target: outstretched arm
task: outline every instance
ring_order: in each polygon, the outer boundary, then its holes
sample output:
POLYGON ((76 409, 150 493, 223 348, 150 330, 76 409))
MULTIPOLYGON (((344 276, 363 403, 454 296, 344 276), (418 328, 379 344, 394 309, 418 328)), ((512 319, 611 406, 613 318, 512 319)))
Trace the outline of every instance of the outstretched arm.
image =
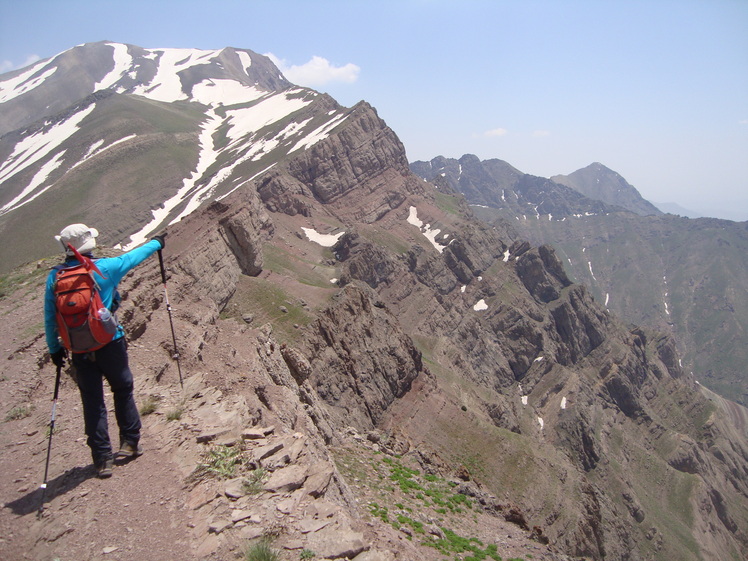
POLYGON ((120 256, 98 260, 97 265, 101 270, 104 276, 112 282, 116 284, 131 270, 140 264, 164 246, 159 239, 154 238, 148 242, 120 256))

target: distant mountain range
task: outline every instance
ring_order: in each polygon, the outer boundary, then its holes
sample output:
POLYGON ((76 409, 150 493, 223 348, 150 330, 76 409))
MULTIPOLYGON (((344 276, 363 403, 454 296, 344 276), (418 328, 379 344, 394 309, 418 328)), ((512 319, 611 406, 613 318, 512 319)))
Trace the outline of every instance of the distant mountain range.
POLYGON ((662 213, 617 173, 596 162, 565 177, 560 175, 545 179, 524 174, 501 160, 481 161, 473 155, 466 155, 458 160, 437 157, 428 162, 412 162, 411 169, 426 180, 443 183, 464 195, 477 215, 492 223, 509 223, 517 232, 516 236, 540 244, 552 244, 563 258, 571 278, 590 287, 597 300, 629 321, 675 334, 686 370, 693 372, 714 391, 748 405, 748 377, 744 368, 748 361, 748 268, 748 224, 708 218, 692 220, 662 213))

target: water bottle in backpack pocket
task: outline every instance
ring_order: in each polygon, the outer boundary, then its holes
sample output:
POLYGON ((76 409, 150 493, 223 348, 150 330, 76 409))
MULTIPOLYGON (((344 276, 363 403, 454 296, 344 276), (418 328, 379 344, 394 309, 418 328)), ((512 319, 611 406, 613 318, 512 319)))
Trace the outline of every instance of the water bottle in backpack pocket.
POLYGON ((111 334, 115 334, 117 329, 118 323, 115 315, 110 310, 105 307, 101 307, 98 311, 98 318, 106 332, 111 334))

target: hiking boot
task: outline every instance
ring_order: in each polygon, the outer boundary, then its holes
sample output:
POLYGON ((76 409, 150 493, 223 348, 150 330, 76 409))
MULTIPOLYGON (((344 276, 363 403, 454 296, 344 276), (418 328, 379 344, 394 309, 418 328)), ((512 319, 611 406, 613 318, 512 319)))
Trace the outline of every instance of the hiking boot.
POLYGON ((134 458, 139 456, 143 454, 143 450, 142 446, 138 443, 136 444, 128 441, 124 441, 121 445, 120 450, 115 454, 115 458, 120 459, 134 458))
POLYGON ((96 465, 97 477, 102 479, 111 477, 113 473, 113 467, 114 465, 113 458, 107 458, 95 464, 96 465))

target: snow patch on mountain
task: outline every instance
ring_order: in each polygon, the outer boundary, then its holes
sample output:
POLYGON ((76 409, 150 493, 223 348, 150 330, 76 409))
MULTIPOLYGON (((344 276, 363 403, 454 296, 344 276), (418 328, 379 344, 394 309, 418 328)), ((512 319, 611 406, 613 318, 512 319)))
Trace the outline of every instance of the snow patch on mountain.
POLYGON ((410 224, 417 227, 421 232, 437 250, 441 254, 446 247, 436 242, 436 237, 442 231, 439 229, 431 229, 430 224, 424 224, 418 217, 417 212, 417 208, 413 206, 410 206, 407 221, 410 224))
POLYGON ((72 167, 75 167, 86 160, 94 155, 104 143, 104 139, 97 141, 91 145, 81 161, 77 163, 72 167))
POLYGON ((252 64, 251 60, 251 56, 247 52, 241 51, 236 51, 243 69, 244 69, 249 77, 249 70, 252 64))
POLYGON ((232 141, 227 148, 232 148, 241 143, 247 135, 254 133, 262 128, 270 125, 307 106, 311 101, 292 96, 297 95, 302 90, 291 90, 285 92, 269 95, 251 107, 234 109, 227 111, 227 121, 230 127, 227 133, 232 141))
MULTIPOLYGON (((72 115, 66 120, 31 135, 17 143, 12 154, 5 161, 0 168, 0 184, 6 181, 49 155, 78 130, 83 120, 93 111, 95 104, 91 105, 72 115)), ((6 213, 26 203, 29 199, 19 204, 22 199, 31 195, 37 186, 32 183, 14 199, 15 203, 11 205, 12 201, 4 206, 1 212, 6 213)))
POLYGON ((589 269, 591 275, 594 280, 597 280, 594 274, 591 261, 588 261, 588 265, 589 269))
POLYGON ((226 193, 217 197, 216 200, 222 200, 230 195, 238 189, 249 183, 261 175, 265 173, 271 169, 275 166, 277 162, 274 162, 268 166, 255 174, 246 180, 242 181, 237 184, 226 193))
POLYGON ((187 95, 183 90, 179 73, 191 67, 208 63, 220 54, 221 50, 175 49, 157 49, 149 52, 159 59, 156 74, 149 84, 138 86, 132 93, 144 96, 157 101, 172 102, 188 99, 187 95))
POLYGON ((322 234, 311 228, 302 227, 307 239, 324 247, 331 247, 335 245, 339 239, 345 232, 340 232, 337 234, 322 234))
POLYGON ((44 189, 37 190, 37 188, 45 183, 50 173, 59 167, 62 162, 62 157, 65 153, 65 149, 54 156, 54 157, 44 164, 34 176, 31 181, 21 193, 0 209, 0 216, 33 200, 50 188, 52 184, 47 185, 44 189))
POLYGON ((49 63, 49 61, 41 61, 26 71, 12 78, 0 82, 0 103, 3 103, 30 91, 42 84, 45 80, 56 72, 57 68, 56 66, 51 67, 38 77, 33 76, 49 63))
POLYGON ((325 139, 329 135, 330 131, 343 121, 348 116, 344 113, 339 115, 330 121, 324 124, 308 134, 292 148, 288 151, 291 153, 300 149, 306 149, 320 141, 325 139))
POLYGON ((222 104, 226 106, 250 102, 260 98, 267 93, 250 86, 246 86, 234 80, 226 79, 206 79, 192 87, 192 100, 208 105, 222 104))
POLYGON ((113 53, 114 67, 102 80, 94 85, 94 91, 97 91, 109 88, 126 75, 131 69, 133 61, 132 57, 129 53, 126 45, 118 43, 107 43, 107 45, 112 47, 114 51, 113 53))
POLYGON ((666 315, 671 315, 669 308, 667 298, 668 300, 669 292, 668 285, 666 276, 663 276, 664 291, 663 300, 664 307, 666 315))
POLYGON ((76 168, 85 162, 100 155, 115 146, 136 137, 138 135, 132 134, 115 141, 103 148, 101 147, 105 141, 104 140, 100 140, 91 145, 89 149, 82 159, 71 166, 68 172, 76 168))

